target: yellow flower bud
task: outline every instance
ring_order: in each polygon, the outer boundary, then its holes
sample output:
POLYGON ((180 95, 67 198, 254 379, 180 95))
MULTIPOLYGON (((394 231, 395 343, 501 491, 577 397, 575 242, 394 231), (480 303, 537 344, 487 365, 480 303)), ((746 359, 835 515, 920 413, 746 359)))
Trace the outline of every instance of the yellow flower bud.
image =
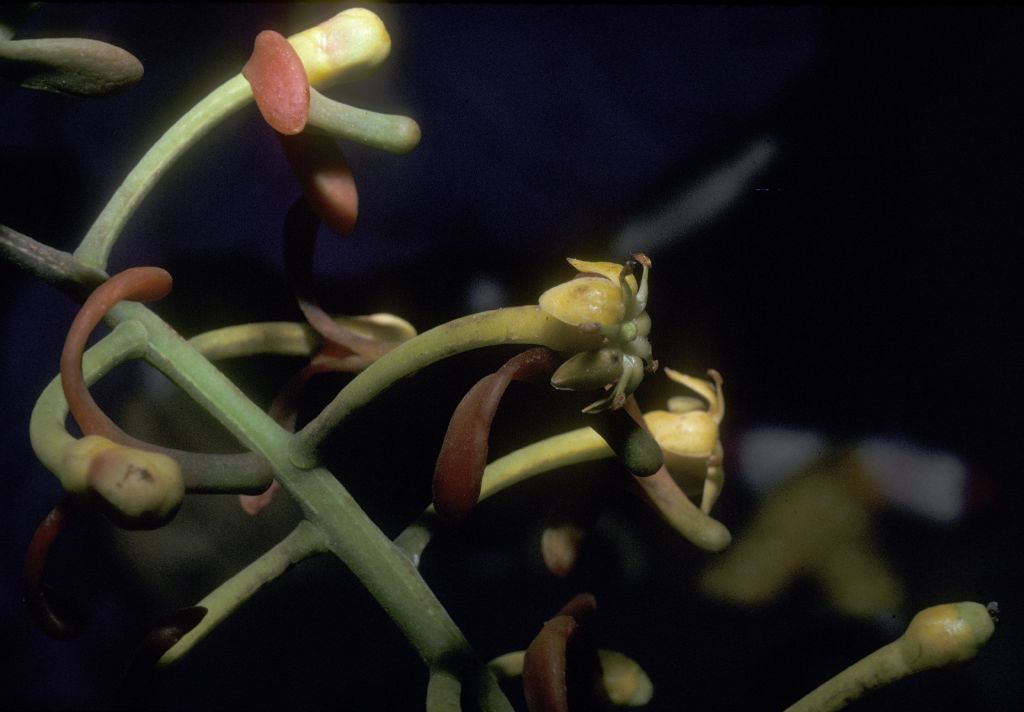
POLYGON ((706 493, 701 508, 708 512, 720 489, 720 484, 709 481, 720 476, 721 450, 719 439, 719 425, 724 415, 725 404, 720 375, 715 371, 709 371, 715 385, 665 367, 664 371, 671 380, 686 386, 701 395, 708 403, 707 409, 701 409, 702 401, 689 397, 676 397, 669 400, 670 411, 651 411, 644 416, 649 429, 663 451, 664 461, 670 473, 683 490, 689 494, 696 494, 703 489, 706 493))
MULTIPOLYGON (((582 276, 551 288, 542 294, 539 301, 542 310, 564 322, 576 326, 595 324, 602 326, 612 326, 618 324, 624 319, 626 310, 619 278, 623 270, 623 265, 607 262, 591 262, 568 257, 569 262, 582 276)), ((638 288, 634 275, 627 275, 626 283, 635 295, 638 288)))
POLYGON ((616 650, 598 649, 598 654, 602 671, 602 682, 609 699, 614 705, 622 707, 639 707, 647 705, 653 696, 654 689, 651 679, 637 662, 616 650))
POLYGON ((351 81, 364 77, 386 59, 390 51, 391 41, 383 23, 377 15, 367 9, 353 8, 336 15, 323 23, 291 36, 289 39, 302 61, 311 84, 322 87, 338 81, 351 81))
POLYGON ((80 491, 87 491, 97 496, 113 520, 125 528, 151 528, 161 525, 173 517, 181 503, 185 491, 184 482, 178 463, 168 455, 119 445, 101 436, 91 435, 71 443, 64 457, 64 465, 70 476, 67 482, 81 486, 80 491))
POLYGON ((561 321, 574 326, 597 324, 601 326, 612 326, 621 322, 625 314, 625 307, 620 286, 602 277, 581 277, 555 286, 544 292, 539 299, 541 309, 561 321))

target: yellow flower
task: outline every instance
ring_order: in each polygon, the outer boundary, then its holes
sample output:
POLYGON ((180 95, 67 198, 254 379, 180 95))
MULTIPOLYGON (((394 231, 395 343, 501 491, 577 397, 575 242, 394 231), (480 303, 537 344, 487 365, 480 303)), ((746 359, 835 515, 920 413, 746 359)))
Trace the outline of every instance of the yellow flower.
MULTIPOLYGON (((574 326, 585 326, 595 324, 608 327, 620 323, 626 315, 626 297, 620 279, 624 265, 607 262, 592 262, 570 258, 567 260, 581 275, 574 279, 549 289, 542 294, 539 301, 542 310, 562 321, 574 326)), ((635 277, 628 273, 622 281, 635 298, 638 288, 635 277)))
POLYGON ((593 262, 569 258, 568 262, 581 274, 576 278, 547 290, 539 298, 540 309, 565 323, 587 331, 600 333, 604 338, 601 348, 572 356, 553 374, 551 382, 555 388, 569 390, 586 390, 603 387, 610 392, 608 396, 587 406, 583 411, 589 413, 622 407, 626 399, 639 386, 645 372, 656 368, 647 336, 650 330, 650 319, 645 310, 648 293, 649 258, 637 253, 634 260, 622 265, 606 262, 593 262), (632 272, 637 263, 642 267, 643 273, 639 283, 632 272))
POLYGON ((665 367, 664 372, 672 380, 685 386, 703 397, 707 402, 706 409, 702 400, 688 396, 680 396, 669 399, 667 411, 653 411, 645 414, 645 420, 655 439, 661 447, 667 467, 684 491, 691 493, 702 490, 701 509, 707 514, 720 493, 724 477, 722 469, 722 448, 718 429, 726 411, 721 375, 715 370, 708 370, 711 382, 689 376, 665 367))

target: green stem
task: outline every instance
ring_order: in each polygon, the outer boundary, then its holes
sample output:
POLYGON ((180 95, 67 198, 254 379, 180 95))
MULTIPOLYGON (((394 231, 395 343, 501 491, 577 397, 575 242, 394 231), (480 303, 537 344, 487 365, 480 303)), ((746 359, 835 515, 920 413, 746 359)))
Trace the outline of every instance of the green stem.
MULTIPOLYGON (((483 670, 464 636, 404 554, 382 533, 330 471, 323 468, 300 470, 288 460, 289 433, 243 395, 240 390, 172 329, 140 303, 123 302, 107 313, 113 323, 136 319, 146 327, 151 342, 145 357, 229 429, 245 446, 263 455, 272 465, 281 484, 301 506, 308 521, 323 533, 327 547, 355 574, 411 642, 429 668, 440 660, 462 660, 467 670, 483 670)), ((511 710, 491 675, 481 675, 481 705, 487 710, 511 710)))
MULTIPOLYGON (((65 424, 69 412, 59 376, 51 381, 39 397, 32 411, 30 422, 30 438, 32 446, 41 463, 58 477, 64 487, 70 491, 77 491, 79 484, 68 480, 63 455, 74 439, 67 431, 65 424)), ((142 356, 146 351, 147 330, 135 320, 121 323, 108 335, 87 351, 83 358, 83 374, 88 384, 94 383, 124 361, 142 356)))
POLYGON ((439 668, 431 670, 428 682, 425 707, 427 712, 460 712, 462 708, 461 702, 462 682, 458 675, 446 668, 439 668))
POLYGON ((91 289, 106 279, 107 275, 101 270, 90 268, 75 260, 71 254, 45 245, 5 225, 0 225, 0 256, 31 272, 37 277, 47 282, 82 302, 91 289))
POLYGON ((244 105, 252 96, 250 84, 239 74, 222 84, 181 118, 150 148, 117 189, 83 239, 73 256, 86 266, 105 271, 110 252, 129 218, 154 185, 179 156, 202 137, 221 120, 244 105))
POLYGON ((326 408, 292 438, 290 449, 292 463, 301 468, 313 468, 319 461, 318 447, 330 431, 355 411, 368 403, 394 383, 437 361, 473 349, 504 344, 532 344, 546 346, 554 350, 576 352, 597 348, 602 340, 600 336, 583 332, 558 320, 542 311, 536 305, 495 310, 467 316, 441 325, 407 341, 377 360, 345 386, 326 408))
POLYGON ((287 537, 218 587, 196 604, 207 611, 201 622, 164 653, 158 661, 159 666, 170 665, 182 657, 241 605, 250 598, 263 586, 278 577, 293 565, 313 554, 325 551, 326 547, 322 532, 307 521, 301 521, 287 537))
MULTIPOLYGON (((586 427, 548 438, 524 447, 493 461, 485 469, 481 484, 480 501, 533 476, 563 467, 599 459, 612 457, 614 453, 604 440, 591 428, 586 427)), ((395 539, 395 544, 404 551, 413 563, 418 566, 423 552, 431 540, 438 522, 434 509, 431 505, 395 539)))
POLYGON ((421 137, 420 128, 415 120, 405 116, 383 114, 351 106, 327 97, 311 87, 308 125, 324 133, 397 154, 406 154, 417 146, 421 137))

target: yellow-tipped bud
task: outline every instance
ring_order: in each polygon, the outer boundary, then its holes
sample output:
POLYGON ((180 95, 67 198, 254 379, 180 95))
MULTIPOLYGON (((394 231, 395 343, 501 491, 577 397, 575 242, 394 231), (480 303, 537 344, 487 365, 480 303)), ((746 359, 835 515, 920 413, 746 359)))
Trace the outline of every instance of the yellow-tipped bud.
POLYGON ((76 441, 69 446, 64 458, 65 471, 68 476, 65 482, 69 489, 89 492, 97 496, 113 520, 124 528, 149 528, 160 526, 173 517, 181 503, 185 490, 183 478, 178 463, 168 455, 119 445, 101 436, 91 435, 76 441))
POLYGON ((994 632, 994 621, 985 606, 974 602, 960 602, 939 605, 924 609, 915 615, 899 642, 907 665, 911 670, 916 671, 962 662, 973 658, 994 632))
POLYGON ((626 707, 639 707, 648 704, 653 696, 653 685, 650 678, 638 663, 620 652, 599 648, 598 653, 602 671, 602 683, 609 698, 614 705, 626 707))
POLYGON ((310 83, 321 88, 337 82, 356 80, 366 76, 387 58, 391 45, 390 37, 383 23, 375 13, 361 8, 353 8, 339 13, 321 24, 298 33, 288 38, 305 66, 310 83))

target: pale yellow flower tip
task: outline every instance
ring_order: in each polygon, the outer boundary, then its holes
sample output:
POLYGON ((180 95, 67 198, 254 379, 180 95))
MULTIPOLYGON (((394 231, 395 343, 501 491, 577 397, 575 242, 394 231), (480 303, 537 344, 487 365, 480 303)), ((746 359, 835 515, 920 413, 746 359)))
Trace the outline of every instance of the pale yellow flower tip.
MULTIPOLYGON (((595 262, 582 260, 574 258, 567 258, 568 263, 575 268, 578 272, 586 274, 594 274, 602 276, 615 284, 619 284, 619 277, 623 268, 621 264, 606 262, 595 262)), ((635 295, 639 289, 635 277, 631 274, 626 276, 626 281, 635 295)))
POLYGON ((390 37, 382 21, 374 12, 361 8, 353 8, 344 11, 318 25, 298 33, 288 38, 302 61, 311 85, 322 87, 340 81, 351 81, 362 78, 382 63, 389 55, 391 44, 390 37))
POLYGON ((994 631, 994 623, 989 611, 985 606, 974 602, 961 602, 934 606, 921 611, 915 615, 900 641, 907 665, 914 671, 927 669, 965 661, 975 656, 980 648, 988 641, 994 631))
POLYGON ((598 653, 602 671, 602 682, 611 702, 617 706, 636 707, 647 705, 653 696, 653 685, 649 677, 639 664, 623 654, 613 650, 599 649, 598 653))
POLYGON ((167 455, 119 445, 102 436, 90 435, 70 444, 64 456, 65 486, 74 491, 91 491, 112 508, 111 513, 120 524, 129 527, 149 527, 164 523, 178 510, 185 492, 184 481, 178 463, 167 455))

